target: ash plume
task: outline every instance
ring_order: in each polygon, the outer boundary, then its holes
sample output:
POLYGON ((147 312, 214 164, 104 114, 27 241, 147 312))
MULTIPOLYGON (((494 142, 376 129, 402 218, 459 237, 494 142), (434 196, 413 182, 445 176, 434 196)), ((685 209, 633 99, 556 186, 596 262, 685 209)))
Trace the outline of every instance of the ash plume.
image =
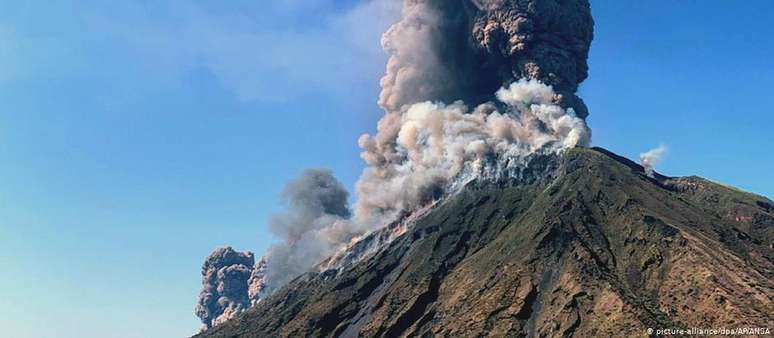
POLYGON ((383 35, 382 44, 386 52, 390 55, 385 76, 381 80, 380 106, 390 113, 399 113, 404 105, 430 100, 450 102, 460 99, 473 106, 489 101, 498 89, 522 78, 535 79, 553 87, 559 95, 556 99, 564 108, 572 107, 580 117, 585 118, 588 112, 582 101, 574 94, 578 86, 588 75, 587 57, 593 34, 593 21, 588 0, 405 0, 401 20, 395 24, 383 35))
POLYGON ((288 185, 283 195, 289 210, 271 219, 269 228, 283 240, 270 248, 242 285, 252 304, 300 274, 327 266, 317 264, 348 247, 369 232, 406 217, 441 199, 469 180, 507 175, 509 170, 524 165, 526 157, 538 152, 556 153, 572 147, 589 145, 591 133, 585 122, 587 107, 575 93, 588 74, 587 58, 593 34, 593 23, 588 0, 403 0, 402 18, 382 36, 382 47, 390 55, 377 104, 385 111, 374 135, 362 135, 358 141, 366 167, 356 185, 357 199, 352 214, 347 203, 348 193, 328 170, 310 170, 288 185))
POLYGON ((202 268, 202 281, 203 287, 195 311, 196 315, 200 318, 203 324, 203 331, 219 324, 250 307, 251 303, 245 286, 252 273, 254 262, 253 252, 238 252, 229 247, 221 247, 213 251, 206 259, 202 268))
POLYGON ((588 0, 527 1, 507 0, 405 0, 402 19, 384 34, 382 44, 390 55, 379 101, 386 114, 379 122, 376 135, 364 135, 358 140, 367 167, 357 185, 356 221, 365 224, 378 224, 418 207, 441 194, 455 177, 464 172, 475 172, 487 158, 496 157, 500 165, 532 152, 549 142, 555 150, 558 143, 566 147, 589 144, 590 133, 583 120, 588 114, 587 107, 574 93, 588 74, 587 57, 593 34, 593 23, 588 0))
POLYGON ((645 171, 648 176, 653 177, 655 171, 655 167, 661 162, 668 149, 665 145, 661 145, 658 147, 650 150, 644 153, 640 153, 640 161, 645 171))

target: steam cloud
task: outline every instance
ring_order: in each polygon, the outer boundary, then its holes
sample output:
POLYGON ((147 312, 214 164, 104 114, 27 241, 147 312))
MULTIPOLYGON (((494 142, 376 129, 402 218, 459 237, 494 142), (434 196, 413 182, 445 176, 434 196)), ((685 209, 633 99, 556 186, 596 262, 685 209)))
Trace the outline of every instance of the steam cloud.
MULTIPOLYGON (((382 45, 390 56, 381 85, 379 104, 385 112, 374 135, 362 135, 358 141, 362 151, 361 156, 367 165, 356 186, 358 197, 352 215, 347 204, 347 192, 328 170, 309 170, 287 187, 283 195, 289 211, 272 219, 269 228, 283 240, 271 247, 265 257, 251 270, 242 287, 252 303, 301 274, 315 268, 322 260, 342 250, 366 233, 399 219, 451 193, 467 180, 507 175, 510 169, 522 165, 524 158, 536 152, 558 152, 571 147, 589 145, 591 133, 584 120, 588 113, 586 106, 574 93, 589 71, 586 61, 593 34, 593 25, 588 0, 404 0, 401 19, 382 36, 382 45)), ((240 303, 232 308, 244 308, 244 298, 240 303)), ((202 319, 213 317, 208 311, 202 319)))
POLYGON ((658 147, 650 150, 644 153, 640 153, 640 161, 645 171, 648 176, 653 177, 655 171, 655 167, 661 162, 668 149, 665 145, 661 145, 658 147))

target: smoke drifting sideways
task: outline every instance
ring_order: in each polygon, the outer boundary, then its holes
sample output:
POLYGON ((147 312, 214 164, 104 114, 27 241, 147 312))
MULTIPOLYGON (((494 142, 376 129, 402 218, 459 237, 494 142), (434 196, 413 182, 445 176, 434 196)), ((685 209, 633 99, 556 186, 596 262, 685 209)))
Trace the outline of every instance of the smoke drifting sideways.
MULTIPOLYGON (((404 0, 401 19, 382 36, 383 49, 390 55, 378 103, 385 113, 373 135, 363 135, 358 140, 366 166, 356 185, 357 199, 352 213, 347 205, 348 193, 328 170, 308 170, 287 186, 283 194, 288 210, 272 218, 269 229, 281 239, 247 275, 233 280, 241 285, 251 305, 303 273, 327 267, 318 263, 345 249, 370 231, 379 229, 453 193, 462 181, 508 174, 510 168, 523 165, 525 158, 536 152, 560 152, 566 149, 589 144, 591 133, 584 120, 588 113, 586 106, 575 94, 579 84, 587 77, 588 67, 586 61, 593 34, 593 25, 588 0, 404 0)), ((244 297, 237 302, 224 301, 211 311, 196 311, 205 323, 227 313, 233 315, 246 307, 244 297)), ((211 299, 219 294, 203 291, 200 304, 213 304, 211 299)), ((209 277, 204 276, 204 290, 213 289, 209 277)))
POLYGON ((649 177, 653 177, 655 170, 656 166, 661 162, 663 158, 666 154, 668 150, 667 146, 661 145, 658 147, 650 150, 644 153, 640 153, 640 161, 646 173, 649 177))

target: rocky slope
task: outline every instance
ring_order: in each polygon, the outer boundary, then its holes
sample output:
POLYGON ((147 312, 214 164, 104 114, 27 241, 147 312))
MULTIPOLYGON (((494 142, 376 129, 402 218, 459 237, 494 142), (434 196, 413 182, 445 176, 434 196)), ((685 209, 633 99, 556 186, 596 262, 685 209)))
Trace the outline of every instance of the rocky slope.
POLYGON ((372 255, 345 269, 301 276, 239 316, 201 334, 196 337, 370 337, 437 336, 441 337, 516 336, 569 337, 646 336, 646 328, 774 327, 774 246, 774 201, 698 178, 647 177, 639 165, 601 149, 576 148, 558 156, 535 157, 524 172, 506 181, 472 181, 461 192, 436 205, 398 237, 372 255))

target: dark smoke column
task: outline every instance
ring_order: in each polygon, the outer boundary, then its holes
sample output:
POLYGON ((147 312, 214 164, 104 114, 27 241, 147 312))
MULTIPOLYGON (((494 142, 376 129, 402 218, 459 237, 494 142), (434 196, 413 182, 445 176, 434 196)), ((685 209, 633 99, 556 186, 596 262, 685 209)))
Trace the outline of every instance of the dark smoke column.
POLYGON ((508 0, 478 0, 474 2, 478 10, 471 20, 471 35, 476 57, 486 67, 490 67, 501 81, 506 83, 521 78, 535 79, 552 86, 559 95, 558 102, 565 107, 572 107, 578 116, 584 118, 589 114, 583 101, 575 95, 579 84, 588 77, 587 59, 593 35, 593 21, 588 0, 536 0, 530 1, 508 0))
POLYGON ((384 48, 391 55, 386 73, 381 82, 380 105, 389 113, 399 112, 402 106, 428 100, 450 102, 460 99, 473 106, 493 99, 493 94, 500 88, 522 78, 535 79, 552 86, 561 97, 557 98, 564 107, 573 107, 579 117, 585 117, 588 111, 582 101, 574 95, 578 86, 588 75, 587 57, 593 36, 593 21, 588 0, 404 0, 403 20, 391 28, 383 37, 384 48))
MULTIPOLYGON (((573 116, 583 119, 588 115, 588 109, 580 98, 575 95, 578 86, 588 75, 587 57, 593 36, 593 21, 588 0, 404 0, 402 19, 391 27, 382 37, 382 45, 390 56, 381 85, 379 104, 386 114, 379 122, 376 135, 362 135, 358 142, 363 151, 360 155, 368 165, 358 184, 359 200, 355 209, 356 219, 363 223, 379 223, 379 214, 392 215, 418 201, 408 201, 404 198, 384 197, 382 192, 385 187, 405 181, 402 170, 410 160, 399 145, 399 137, 411 105, 427 101, 451 103, 461 99, 468 108, 498 101, 495 92, 521 80, 535 80, 552 87, 551 103, 559 106, 573 116)), ((424 180, 422 189, 431 191, 440 185, 431 177, 424 180)), ((445 178, 435 180, 444 183, 445 178)))
POLYGON ((200 294, 198 303, 195 310, 196 314, 201 320, 204 325, 203 329, 208 329, 230 318, 251 306, 247 285, 253 271, 254 261, 253 253, 249 252, 242 253, 234 250, 230 247, 223 247, 215 250, 207 257, 202 268, 202 280, 203 288, 200 294))

